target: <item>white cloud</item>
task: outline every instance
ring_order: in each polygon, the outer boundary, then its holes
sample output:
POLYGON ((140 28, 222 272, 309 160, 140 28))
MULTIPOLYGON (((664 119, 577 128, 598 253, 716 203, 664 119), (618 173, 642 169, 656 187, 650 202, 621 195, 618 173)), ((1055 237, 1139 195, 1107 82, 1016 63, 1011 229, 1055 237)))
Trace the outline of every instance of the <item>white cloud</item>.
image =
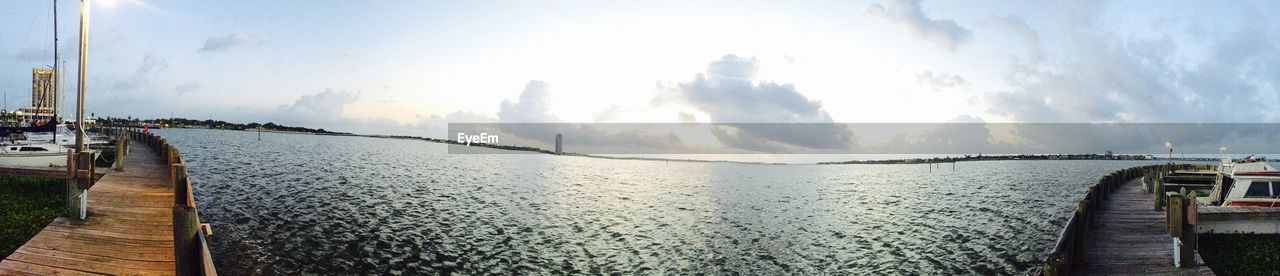
POLYGON ((599 123, 609 122, 616 120, 620 112, 622 112, 622 107, 615 103, 611 104, 597 113, 593 114, 594 122, 599 123))
MULTIPOLYGON (((986 94, 984 99, 991 108, 987 112, 1022 122, 1262 122, 1280 119, 1270 107, 1280 103, 1280 50, 1273 42, 1280 38, 1269 24, 1245 26, 1198 38, 1208 45, 1207 58, 1194 62, 1179 58, 1185 50, 1169 35, 1134 37, 1099 29, 1085 16, 1068 16, 1077 20, 1055 35, 1074 44, 1055 54, 1025 59, 1014 57, 1005 78, 1010 88, 986 94)), ((1038 33, 1022 25, 1011 29, 1025 37, 1038 38, 1038 33)))
POLYGON ((882 18, 902 25, 908 29, 914 36, 949 50, 954 50, 971 40, 973 35, 970 30, 950 19, 934 19, 925 14, 920 0, 893 0, 887 8, 880 4, 872 4, 863 11, 864 15, 882 18))
POLYGON ((179 85, 175 87, 174 92, 181 95, 190 92, 194 92, 199 91, 203 87, 200 83, 192 81, 193 82, 184 83, 179 85))
POLYGON ((506 99, 501 102, 498 114, 498 121, 504 123, 546 123, 561 122, 561 120, 550 113, 551 108, 550 101, 550 86, 546 82, 531 80, 526 86, 519 96, 519 100, 514 102, 506 99))
POLYGON ((963 88, 968 87, 969 83, 961 76, 957 75, 942 73, 935 73, 931 71, 925 71, 917 75, 917 83, 929 85, 935 91, 940 91, 945 89, 958 87, 963 88))
POLYGON ((199 49, 198 52, 220 52, 244 48, 255 47, 261 45, 263 42, 255 36, 239 32, 234 32, 223 36, 211 37, 207 38, 202 48, 199 49))
POLYGON ((313 94, 302 95, 292 103, 278 106, 274 112, 278 116, 290 122, 294 122, 304 124, 328 124, 338 119, 344 118, 343 113, 346 106, 356 101, 358 94, 354 94, 349 92, 326 89, 325 91, 313 94))

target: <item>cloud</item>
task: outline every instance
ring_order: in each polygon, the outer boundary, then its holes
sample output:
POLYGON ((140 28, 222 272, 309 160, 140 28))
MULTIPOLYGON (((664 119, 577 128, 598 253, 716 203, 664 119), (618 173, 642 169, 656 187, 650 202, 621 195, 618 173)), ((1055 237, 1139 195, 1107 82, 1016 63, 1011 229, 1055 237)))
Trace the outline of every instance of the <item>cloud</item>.
POLYGON ((697 123, 696 117, 692 114, 684 112, 678 112, 677 117, 677 121, 680 123, 687 123, 685 124, 697 123))
POLYGON ((234 32, 223 36, 216 36, 207 38, 202 48, 199 49, 198 52, 220 52, 244 48, 255 47, 264 43, 255 36, 246 34, 239 32, 234 32))
POLYGON ((973 35, 971 31, 950 19, 932 19, 925 14, 921 5, 921 0, 893 0, 888 8, 879 4, 872 4, 863 11, 864 15, 880 18, 903 25, 916 37, 949 50, 954 50, 973 39, 973 35))
POLYGON ((531 80, 526 86, 519 96, 519 100, 514 102, 507 99, 503 100, 499 107, 498 117, 498 121, 504 123, 547 123, 560 122, 561 120, 550 113, 550 86, 545 82, 535 80, 531 80))
POLYGON ((917 75, 917 83, 931 86, 934 91, 940 91, 944 89, 958 87, 967 87, 970 85, 962 76, 943 73, 934 73, 930 71, 925 71, 917 75))
POLYGON ((594 122, 599 123, 607 122, 616 120, 619 113, 622 112, 622 107, 615 103, 610 105, 598 112, 593 115, 594 122))
POLYGON ((745 149, 777 152, 779 148, 800 147, 792 150, 801 151, 805 148, 818 149, 851 148, 852 134, 840 124, 829 124, 834 121, 819 101, 809 99, 797 91, 793 85, 754 80, 758 67, 756 59, 739 57, 731 54, 710 63, 705 74, 697 74, 692 81, 678 84, 673 93, 659 94, 653 102, 663 104, 680 103, 700 110, 707 114, 711 123, 745 123, 749 124, 721 125, 711 130, 723 144, 745 149))
POLYGON ((332 121, 335 119, 343 118, 343 113, 347 105, 355 102, 359 95, 344 91, 338 91, 330 89, 326 89, 325 91, 313 94, 307 94, 303 95, 292 103, 278 106, 275 111, 280 116, 291 122, 306 123, 310 123, 332 121))
POLYGON ((194 92, 198 91, 203 88, 201 84, 193 81, 193 82, 184 83, 179 85, 174 88, 174 92, 180 95, 190 92, 194 92))
POLYGON ((1033 62, 1037 62, 1041 60, 1041 39, 1038 33, 1021 17, 1013 14, 1009 14, 1005 16, 997 16, 992 18, 991 22, 997 27, 1002 28, 1010 33, 1023 42, 1030 52, 1027 59, 1033 62))
POLYGON ((112 87, 119 90, 132 90, 150 83, 152 78, 158 74, 160 70, 169 67, 167 61, 148 52, 143 58, 141 65, 135 70, 134 74, 124 79, 116 81, 112 87))
POLYGON ((13 52, 4 56, 5 59, 24 62, 38 62, 42 61, 51 63, 52 55, 52 51, 47 49, 37 48, 28 48, 28 49, 13 52))
MULTIPOLYGON (((1280 120, 1270 107, 1280 104, 1280 48, 1273 42, 1280 38, 1274 31, 1274 23, 1248 24, 1237 29, 1228 29, 1196 38, 1206 44, 1202 59, 1185 59, 1186 52, 1199 50, 1180 49, 1176 40, 1168 34, 1160 34, 1131 37, 1096 28, 1089 16, 1066 16, 1077 20, 1055 34, 1074 44, 1051 56, 1024 58, 1012 57, 1005 80, 1011 88, 986 94, 983 98, 990 108, 987 112, 1022 122, 1260 122, 1280 120)), ((1031 38, 1039 38, 1035 31, 1028 28, 1016 32, 1031 38)))

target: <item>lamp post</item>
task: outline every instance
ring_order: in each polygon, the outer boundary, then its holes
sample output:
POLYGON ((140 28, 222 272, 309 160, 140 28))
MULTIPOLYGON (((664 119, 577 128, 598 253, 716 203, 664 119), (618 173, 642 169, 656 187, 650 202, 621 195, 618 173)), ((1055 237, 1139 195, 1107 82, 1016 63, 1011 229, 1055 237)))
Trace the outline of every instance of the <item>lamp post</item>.
POLYGON ((90 13, 88 0, 80 0, 80 36, 78 66, 77 95, 76 124, 75 152, 78 153, 84 150, 84 112, 86 69, 86 63, 88 36, 88 22, 90 13))

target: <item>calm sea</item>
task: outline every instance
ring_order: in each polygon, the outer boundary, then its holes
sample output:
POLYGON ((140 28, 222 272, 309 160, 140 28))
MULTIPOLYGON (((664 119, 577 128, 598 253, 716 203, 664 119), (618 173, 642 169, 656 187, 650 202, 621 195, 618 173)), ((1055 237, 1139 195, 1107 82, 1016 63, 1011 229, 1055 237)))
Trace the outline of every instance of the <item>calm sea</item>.
POLYGON ((1100 176, 1116 169, 1154 163, 1149 161, 1012 161, 960 162, 953 172, 948 164, 930 171, 927 165, 769 165, 613 160, 544 155, 481 155, 447 154, 446 146, 422 141, 264 133, 260 142, 254 132, 167 129, 158 131, 179 147, 190 166, 202 219, 213 226, 212 248, 219 271, 226 274, 432 274, 454 272, 469 274, 747 274, 751 275, 878 274, 1018 274, 1039 265, 1078 199, 1100 176))

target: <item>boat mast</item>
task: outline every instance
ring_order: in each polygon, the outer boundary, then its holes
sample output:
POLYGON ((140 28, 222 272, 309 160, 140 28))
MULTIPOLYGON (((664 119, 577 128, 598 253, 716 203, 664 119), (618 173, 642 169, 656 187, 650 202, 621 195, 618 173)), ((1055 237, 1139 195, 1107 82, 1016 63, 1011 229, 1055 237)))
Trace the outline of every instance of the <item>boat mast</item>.
POLYGON ((54 59, 54 91, 52 115, 52 120, 54 124, 53 139, 53 144, 58 144, 57 135, 58 131, 57 127, 59 124, 60 119, 58 119, 58 103, 57 98, 60 94, 61 74, 61 67, 59 55, 58 42, 57 5, 58 6, 57 0, 53 0, 53 17, 54 59))

